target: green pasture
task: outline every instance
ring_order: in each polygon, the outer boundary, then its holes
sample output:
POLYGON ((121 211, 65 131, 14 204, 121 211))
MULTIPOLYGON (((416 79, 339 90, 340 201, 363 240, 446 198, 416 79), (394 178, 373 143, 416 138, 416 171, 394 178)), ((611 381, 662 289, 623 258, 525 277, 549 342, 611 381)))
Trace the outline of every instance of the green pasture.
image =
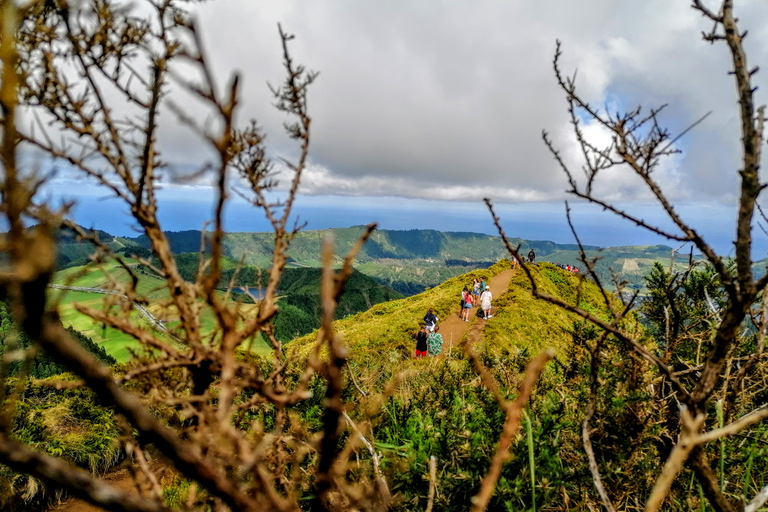
MULTIPOLYGON (((50 289, 48 293, 49 301, 57 301, 59 314, 65 326, 70 326, 86 335, 102 347, 121 364, 128 361, 134 353, 142 351, 143 347, 135 338, 116 329, 97 324, 89 317, 76 309, 75 304, 101 310, 105 300, 114 300, 115 298, 104 294, 80 291, 50 289)), ((58 272, 52 282, 59 285, 89 288, 107 288, 110 282, 130 283, 132 278, 124 268, 109 264, 98 267, 73 267, 58 272)), ((158 278, 137 272, 138 282, 136 288, 139 295, 147 299, 150 305, 165 302, 171 298, 164 281, 158 278)), ((216 330, 216 319, 212 312, 206 308, 201 316, 202 333, 210 333, 216 330)), ((261 355, 268 355, 272 349, 260 336, 258 341, 254 343, 251 350, 261 355)), ((132 309, 129 315, 133 322, 140 325, 148 325, 147 321, 137 310, 132 309)), ((179 328, 179 321, 167 322, 169 329, 179 328)))

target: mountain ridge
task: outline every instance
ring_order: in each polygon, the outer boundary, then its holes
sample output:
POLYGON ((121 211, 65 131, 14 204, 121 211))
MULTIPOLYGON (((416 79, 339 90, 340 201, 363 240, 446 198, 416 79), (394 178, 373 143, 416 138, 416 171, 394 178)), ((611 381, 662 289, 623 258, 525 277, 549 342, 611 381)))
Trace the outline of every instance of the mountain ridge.
MULTIPOLYGON (((462 231, 441 231, 429 229, 395 230, 375 230, 356 258, 355 267, 378 282, 406 295, 413 295, 463 273, 470 268, 485 268, 500 260, 510 256, 500 236, 462 231)), ((656 262, 668 263, 673 257, 679 270, 686 266, 688 256, 677 253, 669 245, 649 245, 602 247, 591 245, 582 247, 589 257, 599 257, 594 268, 604 283, 611 283, 613 274, 617 273, 630 289, 642 290, 644 277, 656 262)), ((293 240, 289 251, 288 267, 322 267, 320 254, 323 242, 329 234, 333 237, 336 255, 335 264, 341 264, 343 255, 350 251, 365 228, 359 225, 345 228, 299 231, 293 240)), ((224 255, 249 266, 266 269, 271 263, 274 234, 270 232, 233 232, 225 234, 223 241, 224 255)), ((536 254, 537 260, 583 268, 578 244, 559 244, 549 240, 528 240, 512 237, 508 241, 525 256, 532 248, 536 254)), ((202 231, 197 230, 165 232, 174 254, 197 253, 201 246, 202 231)), ((148 256, 150 244, 145 235, 134 237, 116 237, 103 232, 112 238, 103 241, 114 250, 128 254, 139 252, 144 256, 148 256)), ((68 241, 60 246, 60 263, 67 266, 82 263, 90 252, 85 243, 68 241)))

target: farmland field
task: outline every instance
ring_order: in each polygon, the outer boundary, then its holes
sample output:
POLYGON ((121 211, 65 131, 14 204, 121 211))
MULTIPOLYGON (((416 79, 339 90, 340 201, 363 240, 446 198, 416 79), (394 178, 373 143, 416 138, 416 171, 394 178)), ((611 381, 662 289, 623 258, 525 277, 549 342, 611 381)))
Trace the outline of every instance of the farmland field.
MULTIPOLYGON (((80 331, 101 346, 120 363, 128 361, 134 353, 143 350, 142 346, 135 338, 118 330, 98 324, 89 317, 76 309, 76 305, 102 310, 106 300, 112 301, 114 314, 124 314, 120 311, 122 301, 116 297, 96 292, 50 289, 49 300, 58 303, 58 311, 64 325, 80 331)), ((107 288, 110 283, 130 283, 131 277, 125 269, 117 266, 106 265, 101 267, 74 267, 58 272, 52 284, 64 286, 87 288, 107 288)), ((145 308, 154 316, 165 323, 171 331, 178 326, 178 317, 175 313, 175 309, 168 306, 170 296, 163 280, 145 274, 137 273, 138 280, 137 291, 150 302, 145 308)), ((207 310, 202 317, 202 333, 214 332, 215 327, 215 317, 207 310)), ((149 328, 149 322, 135 308, 131 308, 129 315, 134 323, 149 328)), ((271 347, 260 337, 258 342, 253 344, 252 351, 264 355, 270 353, 271 347)), ((249 313, 252 308, 255 315, 256 306, 245 304, 241 306, 249 313)))

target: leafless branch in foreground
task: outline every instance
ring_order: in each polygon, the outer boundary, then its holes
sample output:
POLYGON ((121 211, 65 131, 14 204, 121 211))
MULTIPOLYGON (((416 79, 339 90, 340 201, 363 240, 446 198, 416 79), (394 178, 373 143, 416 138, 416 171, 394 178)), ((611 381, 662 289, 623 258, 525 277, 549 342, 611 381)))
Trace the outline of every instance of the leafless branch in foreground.
MULTIPOLYGON (((725 42, 731 57, 741 124, 741 165, 738 170, 740 193, 736 207, 735 254, 732 264, 720 256, 697 229, 678 212, 655 174, 662 160, 678 152, 675 145, 679 139, 707 118, 706 114, 676 136, 664 127, 660 116, 665 106, 645 111, 639 107, 623 112, 613 112, 595 107, 583 99, 577 88, 575 74, 569 77, 560 69, 561 45, 557 43, 553 63, 556 82, 564 94, 574 137, 581 151, 583 177, 576 172, 545 131, 542 139, 568 181, 568 193, 614 214, 639 227, 673 241, 692 244, 716 277, 717 290, 722 295, 716 303, 705 286, 702 293, 707 305, 706 318, 687 325, 682 322, 683 311, 675 301, 693 275, 693 252, 688 270, 678 275, 672 275, 666 285, 666 332, 663 358, 642 343, 640 329, 627 320, 628 309, 621 311, 612 307, 612 299, 606 299, 606 312, 612 316, 612 321, 586 311, 577 302, 570 302, 540 292, 533 269, 523 266, 534 296, 578 315, 610 335, 657 368, 662 379, 655 399, 659 410, 666 411, 666 423, 674 433, 674 425, 679 423, 676 443, 667 456, 645 510, 658 510, 681 469, 686 463, 692 469, 711 505, 719 512, 743 508, 720 489, 717 475, 708 460, 703 443, 736 433, 762 420, 766 415, 745 388, 764 352, 765 324, 765 301, 760 296, 768 283, 768 274, 756 279, 753 274, 752 233, 759 197, 765 186, 760 180, 759 171, 764 140, 764 107, 755 105, 753 80, 758 68, 749 68, 743 42, 747 32, 740 31, 731 0, 720 1, 718 10, 707 8, 700 0, 693 0, 693 9, 712 22, 712 29, 702 35, 710 43, 725 42), (607 170, 627 172, 635 177, 666 215, 674 229, 659 228, 601 196, 596 185, 605 180, 607 170), (720 388, 727 399, 724 406, 729 420, 737 409, 744 413, 741 418, 709 432, 702 433, 712 397, 720 388), (610 142, 601 146, 588 139, 584 129, 586 123, 598 124, 610 134, 610 142), (749 338, 742 333, 743 321, 757 317, 756 349, 751 348, 749 338), (678 409, 663 390, 669 385, 685 412, 680 418, 678 409), (684 344, 697 343, 695 360, 690 360, 683 352, 684 344), (759 315, 751 311, 762 300, 759 315), (702 365, 698 359, 698 353, 706 352, 702 365), (695 330, 699 329, 694 338, 685 338, 695 330)), ((595 372, 599 354, 592 351, 592 391, 584 428, 584 440, 595 484, 606 507, 610 508, 604 487, 596 468, 588 427, 593 416, 595 372)), ((494 222, 511 256, 519 260, 516 249, 511 247, 490 202, 486 200, 494 222)), ((602 288, 599 278, 591 272, 594 281, 602 288)))
POLYGON ((10 229, 1 244, 11 268, 0 276, 3 297, 9 297, 17 323, 40 347, 63 363, 105 404, 127 419, 123 442, 154 491, 143 497, 114 492, 98 478, 62 467, 61 462, 10 442, 7 429, 0 431, 6 449, 0 450, 0 462, 66 488, 94 504, 116 511, 167 509, 143 452, 150 443, 177 474, 205 488, 208 496, 190 500, 190 508, 223 507, 239 511, 298 510, 309 488, 318 509, 341 510, 350 505, 363 510, 383 510, 391 499, 374 450, 362 434, 346 439, 340 419, 346 412, 341 396, 347 351, 333 328, 333 316, 356 254, 376 226, 368 226, 338 273, 333 271, 331 245, 325 247, 322 294, 322 325, 318 346, 308 361, 287 356, 274 333, 278 284, 288 260, 288 249, 301 224, 290 225, 300 180, 309 155, 311 117, 307 109, 307 93, 316 76, 294 61, 288 49, 292 36, 279 27, 285 80, 273 90, 276 107, 287 115, 286 131, 299 147, 297 159, 283 162, 291 174, 288 195, 279 202, 270 198, 276 182, 262 134, 254 120, 241 129, 236 123, 242 88, 239 76, 219 85, 199 31, 183 9, 184 2, 171 0, 125 5, 107 2, 77 3, 32 1, 17 10, 15 2, 2 2, 0 105, 2 109, 0 211, 10 229), (153 256, 139 261, 162 280, 168 292, 163 307, 179 320, 168 332, 150 328, 131 316, 131 304, 148 304, 134 268, 118 258, 129 280, 113 279, 101 262, 111 257, 108 246, 63 217, 66 211, 53 211, 36 196, 45 178, 20 171, 16 155, 23 143, 62 161, 121 201, 148 240, 153 256), (118 378, 69 337, 46 293, 55 269, 54 232, 65 225, 101 253, 94 267, 106 271, 103 307, 79 306, 78 311, 135 339, 142 348, 118 378), (214 190, 213 219, 201 242, 198 271, 191 282, 185 280, 159 220, 158 188, 174 175, 156 145, 159 122, 171 116, 190 128, 210 157, 194 173, 197 179, 210 179, 214 190), (235 179, 248 189, 238 189, 271 223, 275 237, 271 264, 265 271, 265 297, 254 306, 235 302, 229 296, 237 276, 225 280, 221 264, 225 239, 223 213, 235 179), (323 431, 313 433, 291 408, 312 396, 308 389, 311 378, 325 379, 328 388, 323 431), (271 362, 255 358, 249 348, 257 336, 266 339, 273 347, 271 362), (373 457, 373 469, 352 474, 349 460, 359 453, 373 457), (187 92, 193 103, 180 108, 169 96, 172 85, 187 92), (31 124, 21 124, 15 114, 21 106, 30 112, 31 124), (274 428, 266 430, 258 414, 273 414, 274 428), (32 219, 39 224, 34 232, 24 226, 32 219), (321 347, 330 353, 330 360, 319 358, 321 347), (295 371, 299 379, 286 378, 295 371))

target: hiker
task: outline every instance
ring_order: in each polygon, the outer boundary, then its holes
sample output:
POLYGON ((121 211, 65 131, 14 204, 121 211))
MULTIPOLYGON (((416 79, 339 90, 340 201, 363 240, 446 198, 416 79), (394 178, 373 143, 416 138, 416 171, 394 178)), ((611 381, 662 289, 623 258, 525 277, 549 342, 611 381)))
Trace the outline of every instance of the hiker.
POLYGON ((480 302, 483 313, 483 318, 488 319, 494 316, 490 314, 492 297, 492 294, 490 290, 490 287, 486 287, 480 298, 480 302))
POLYGON ((415 336, 417 343, 416 342, 415 358, 421 358, 427 355, 427 340, 428 336, 427 334, 425 325, 422 324, 419 331, 418 331, 415 336))
POLYGON ((459 315, 460 319, 463 319, 464 310, 466 297, 469 295, 469 291, 467 287, 465 286, 461 293, 460 310, 459 315))
POLYGON ((529 262, 533 264, 535 260, 535 253, 533 249, 531 249, 528 254, 528 258, 529 262))
POLYGON ((478 298, 481 292, 480 287, 481 287, 480 283, 477 278, 473 278, 473 285, 472 292, 473 298, 478 298))
POLYGON ((439 355, 441 353, 443 341, 442 336, 439 332, 439 326, 435 326, 434 332, 430 333, 427 338, 427 345, 428 355, 432 357, 439 355))
POLYGON ((434 313, 434 309, 430 308, 427 313, 424 317, 424 321, 426 328, 427 332, 433 332, 439 319, 434 313))
POLYGON ((473 299, 471 294, 467 293, 464 301, 464 305, 462 313, 462 318, 465 322, 469 322, 469 313, 473 306, 473 299))
POLYGON ((482 279, 482 280, 480 284, 480 295, 486 289, 487 285, 485 279, 482 279))

